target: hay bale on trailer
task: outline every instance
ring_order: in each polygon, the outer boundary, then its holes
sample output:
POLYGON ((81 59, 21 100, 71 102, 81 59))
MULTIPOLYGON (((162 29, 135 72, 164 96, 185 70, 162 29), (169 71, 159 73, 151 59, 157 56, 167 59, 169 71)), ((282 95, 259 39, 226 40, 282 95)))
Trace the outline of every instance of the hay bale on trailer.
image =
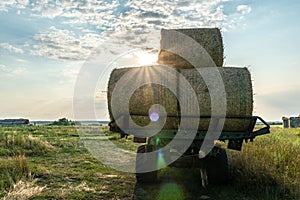
MULTIPOLYGON (((224 82, 225 90, 227 97, 227 106, 226 111, 227 116, 252 116, 253 104, 253 99, 251 79, 249 71, 245 68, 218 68, 220 74, 224 82)), ((134 122, 141 126, 149 124, 150 120, 148 116, 150 107, 154 104, 159 104, 163 106, 168 114, 175 115, 181 112, 179 107, 178 107, 176 95, 171 92, 168 88, 154 84, 149 84, 141 87, 134 92, 130 98, 129 107, 130 113, 140 113, 146 116, 131 116, 134 122)), ((190 83, 196 94, 199 107, 200 107, 201 115, 211 115, 211 104, 209 91, 207 90, 207 86, 199 73, 194 69, 181 69, 180 72, 187 80, 190 83)), ((115 69, 111 74, 108 86, 108 107, 111 120, 113 122, 111 99, 113 91, 117 83, 126 72, 130 72, 133 68, 123 68, 125 69, 115 69)), ((250 119, 226 119, 224 127, 224 131, 246 131, 249 127, 250 119)), ((133 84, 140 78, 150 78, 156 75, 157 71, 164 66, 151 66, 147 67, 142 67, 134 68, 136 71, 140 71, 139 76, 133 76, 128 83, 133 84)), ((175 117, 168 117, 164 129, 177 129, 180 121, 175 117)), ((120 114, 124 113, 126 109, 122 96, 118 96, 117 102, 113 105, 115 110, 120 114)), ((210 120, 208 119, 201 118, 199 128, 199 130, 207 130, 209 125, 210 120)), ((180 83, 173 77, 166 78, 170 81, 173 81, 174 84, 178 84, 178 88, 182 89, 180 83)))
POLYGON ((161 50, 159 54, 158 61, 159 64, 168 65, 178 68, 208 67, 212 67, 210 63, 206 60, 210 56, 215 64, 214 66, 221 67, 223 66, 224 56, 224 51, 222 37, 220 29, 216 28, 198 28, 194 29, 161 29, 161 50), (205 52, 197 51, 191 47, 195 43, 199 43, 194 47, 202 46, 205 52), (175 51, 176 52, 182 52, 188 60, 186 60, 179 55, 171 53, 175 51), (193 60, 199 66, 194 66, 188 61, 193 60), (188 37, 183 37, 182 34, 186 35, 188 37), (207 52, 209 56, 205 53, 207 52))
MULTIPOLYGON (((155 104, 159 104, 163 106, 168 114, 174 115, 178 115, 177 100, 175 95, 169 89, 157 84, 147 84, 149 85, 144 85, 135 91, 130 98, 129 105, 129 113, 140 113, 146 116, 131 116, 133 120, 137 125, 141 126, 145 126, 149 124, 150 120, 148 116, 150 107, 155 104)), ((159 73, 160 68, 156 66, 143 66, 145 67, 133 68, 128 68, 114 69, 111 74, 108 85, 108 91, 107 95, 108 99, 108 108, 111 121, 114 121, 112 113, 112 93, 117 83, 122 77, 126 73, 133 73, 130 75, 132 79, 120 84, 126 84, 125 87, 136 85, 138 83, 138 79, 148 79, 154 76, 159 73)), ((117 116, 122 114, 126 112, 127 106, 125 101, 124 103, 124 97, 118 95, 118 102, 113 105, 115 110, 117 110, 117 116)), ((172 129, 177 128, 178 120, 176 117, 169 117, 166 122, 163 128, 166 129, 172 129)), ((171 77, 167 77, 167 74, 165 79, 176 81, 171 77)), ((120 123, 123 123, 124 118, 120 118, 120 123)), ((175 82, 172 84, 176 84, 175 82)))
MULTIPOLYGON (((217 68, 223 80, 226 96, 226 101, 227 105, 226 110, 226 116, 247 116, 251 117, 253 109, 253 93, 252 88, 251 77, 250 73, 247 68, 241 68, 226 67, 222 68, 217 68)), ((188 81, 191 85, 196 93, 201 115, 211 115, 211 110, 212 106, 210 93, 206 84, 201 76, 196 69, 184 69, 179 70, 188 81)), ((233 119, 227 118, 224 123, 223 131, 246 131, 249 127, 250 123, 250 119, 233 119)), ((209 126, 210 119, 201 118, 199 126, 199 130, 207 130, 209 126)), ((212 88, 212 90, 218 90, 221 88, 212 88)), ((219 113, 220 115, 223 113, 219 113)))

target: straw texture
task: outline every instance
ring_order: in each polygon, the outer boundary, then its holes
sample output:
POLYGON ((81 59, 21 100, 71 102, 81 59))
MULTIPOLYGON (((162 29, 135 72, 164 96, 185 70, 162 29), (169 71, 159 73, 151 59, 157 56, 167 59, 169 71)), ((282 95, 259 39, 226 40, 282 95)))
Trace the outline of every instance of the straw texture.
MULTIPOLYGON (((155 84, 148 84, 142 86, 136 90, 131 96, 129 102, 129 113, 136 113, 146 115, 144 116, 139 116, 131 115, 132 120, 139 126, 145 126, 150 123, 149 114, 149 110, 153 104, 159 104, 164 107, 167 113, 173 115, 178 115, 177 100, 176 95, 172 93, 169 89, 161 85, 155 84)), ((149 79, 159 73, 163 73, 158 66, 144 66, 138 68, 139 73, 132 72, 132 69, 138 69, 136 68, 125 68, 117 69, 113 70, 110 76, 108 87, 108 107, 109 111, 110 119, 113 120, 111 104, 112 93, 116 85, 116 84, 125 73, 132 73, 131 80, 126 81, 124 86, 126 91, 126 84, 135 85, 139 84, 139 79, 149 79)), ((126 94, 119 95, 118 93, 117 98, 117 103, 113 105, 117 111, 117 115, 124 113, 128 107, 126 108, 123 96, 121 95, 128 95, 126 94)), ((163 128, 166 129, 177 129, 178 121, 176 117, 170 117, 166 119, 166 122, 163 128)), ((176 79, 173 77, 167 77, 167 73, 165 81, 170 82, 167 84, 176 84, 176 79)), ((168 83, 163 83, 164 86, 168 83)))
MULTIPOLYGON (((226 116, 252 116, 253 106, 253 95, 250 72, 246 68, 241 68, 226 67, 222 68, 217 68, 223 80, 226 96, 226 116)), ((189 81, 197 95, 198 104, 200 109, 201 115, 212 115, 211 111, 212 107, 211 102, 211 96, 208 87, 201 76, 196 69, 183 69, 179 72, 181 72, 185 78, 189 81)), ((240 119, 226 119, 224 124, 223 131, 246 131, 250 124, 250 120, 240 119)), ((199 130, 208 130, 210 119, 201 118, 199 130)), ((221 93, 220 88, 209 88, 217 93, 221 93)), ((224 113, 219 113, 217 109, 215 115, 221 115, 224 113)), ((218 109, 218 103, 221 101, 217 101, 216 106, 218 109)))
MULTIPOLYGON (((249 71, 245 68, 222 67, 224 68, 217 68, 223 80, 227 99, 226 100, 227 104, 226 111, 226 116, 252 116, 253 104, 253 99, 251 79, 249 71)), ((163 86, 155 84, 149 84, 143 86, 136 90, 130 98, 129 107, 130 113, 140 113, 148 116, 149 108, 154 104, 159 104, 163 106, 168 114, 176 115, 181 112, 177 102, 176 94, 174 94, 167 88, 163 86)), ((209 89, 201 76, 196 69, 181 69, 180 72, 192 86, 197 96, 197 102, 200 109, 201 115, 211 115, 211 98, 209 89)), ((111 99, 112 93, 116 84, 125 73, 130 71, 131 68, 126 68, 122 69, 115 69, 111 74, 108 86, 108 107, 111 120, 113 120, 111 109, 111 99)), ((226 119, 223 131, 245 131, 249 126, 251 120, 241 119, 226 119)), ((133 74, 132 78, 128 84, 138 84, 138 77, 144 79, 153 77, 162 66, 151 66, 147 67, 139 67, 135 69, 142 72, 137 76, 137 74, 133 74)), ((177 129, 179 120, 174 117, 168 117, 164 129, 177 129)), ((132 116, 134 122, 141 126, 145 126, 150 122, 149 117, 132 116)), ((126 108, 125 109, 122 96, 118 96, 117 103, 114 105, 119 114, 124 113, 126 108)), ((208 119, 201 118, 199 128, 199 130, 208 130, 210 120, 208 119)), ((173 81, 172 84, 178 84, 177 91, 179 93, 185 89, 174 77, 167 77, 167 81, 173 81)), ((209 88, 216 92, 220 88, 209 88)))
POLYGON ((207 57, 206 54, 201 54, 201 52, 195 52, 192 47, 194 42, 200 44, 206 51, 210 56, 215 64, 214 66, 221 67, 223 66, 224 56, 224 51, 222 37, 220 29, 216 28, 199 28, 195 29, 161 29, 161 50, 159 54, 158 61, 159 64, 168 65, 178 68, 182 68, 205 67, 211 67, 211 64, 206 61, 206 59, 203 59, 203 56, 207 57), (184 58, 177 54, 171 53, 175 51, 176 52, 184 52, 186 58, 184 58), (182 38, 181 33, 187 36, 192 39, 186 39, 182 38), (189 61, 194 60, 197 66, 193 66, 189 61), (178 31, 180 34, 174 34, 174 31, 178 31))

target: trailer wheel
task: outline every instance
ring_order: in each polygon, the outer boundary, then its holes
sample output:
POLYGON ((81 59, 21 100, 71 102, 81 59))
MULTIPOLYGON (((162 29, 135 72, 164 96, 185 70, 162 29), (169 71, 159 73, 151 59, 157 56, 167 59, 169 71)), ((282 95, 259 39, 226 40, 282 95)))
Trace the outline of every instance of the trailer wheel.
MULTIPOLYGON (((153 150, 153 146, 148 144, 149 145, 143 145, 138 147, 137 152, 138 153, 136 159, 136 171, 140 171, 144 166, 147 166, 156 165, 156 159, 149 159, 149 157, 141 155, 143 153, 152 152, 153 150)), ((151 171, 153 172, 140 173, 136 173, 136 179, 138 183, 153 183, 157 181, 157 171, 151 171)))
POLYGON ((209 184, 216 185, 223 185, 227 183, 228 181, 228 160, 226 150, 222 148, 219 148, 219 151, 216 156, 211 156, 207 157, 206 164, 206 169, 208 181, 209 184))

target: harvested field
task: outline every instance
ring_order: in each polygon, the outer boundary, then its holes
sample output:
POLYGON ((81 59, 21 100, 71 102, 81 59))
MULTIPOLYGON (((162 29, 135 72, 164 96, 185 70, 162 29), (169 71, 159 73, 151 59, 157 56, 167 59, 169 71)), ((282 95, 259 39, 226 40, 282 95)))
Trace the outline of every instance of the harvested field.
MULTIPOLYGON (((253 200, 261 199, 270 200, 296 200, 300 198, 300 175, 299 171, 300 163, 300 138, 299 129, 285 129, 273 126, 271 130, 271 134, 258 138, 252 143, 244 144, 242 152, 229 150, 228 153, 230 169, 229 174, 230 181, 228 185, 220 186, 210 186, 206 188, 201 188, 200 172, 196 169, 187 169, 165 168, 159 174, 160 181, 155 184, 136 184, 134 174, 119 172, 103 164, 92 156, 82 143, 74 127, 59 127, 36 126, 32 127, 0 127, 0 135, 22 135, 27 138, 31 134, 40 141, 48 141, 56 150, 50 149, 46 152, 38 154, 28 150, 26 146, 21 146, 16 149, 6 145, 5 141, 7 137, 0 137, 0 166, 1 172, 0 189, 0 199, 28 199, 75 199, 121 199, 128 200, 163 199, 170 200, 175 198, 188 200, 201 199, 207 199, 238 200, 242 199, 253 200), (20 163, 24 163, 26 168, 20 168, 20 163), (19 153, 25 156, 14 156, 19 153)), ((118 138, 113 140, 119 148, 136 150, 138 144, 132 142, 132 137, 122 139, 118 138)), ((115 138, 113 134, 108 131, 106 126, 101 128, 110 137, 115 138)), ((90 128, 86 127, 87 133, 90 128)))

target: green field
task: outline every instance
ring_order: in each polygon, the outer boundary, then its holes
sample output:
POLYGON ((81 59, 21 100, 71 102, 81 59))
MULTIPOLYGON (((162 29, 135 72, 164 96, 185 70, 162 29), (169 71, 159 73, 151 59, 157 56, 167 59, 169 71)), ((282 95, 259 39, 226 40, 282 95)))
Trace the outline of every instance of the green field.
MULTIPOLYGON (((137 185, 133 174, 116 171, 102 164, 90 154, 83 144, 74 127, 42 126, 31 126, 29 127, 0 127, 0 198, 9 199, 153 199, 231 199, 254 199, 300 199, 300 129, 284 129, 275 126, 271 128, 271 134, 257 138, 253 143, 244 144, 242 152, 228 150, 230 169, 230 183, 225 186, 210 186, 205 189, 201 187, 200 172, 196 169, 181 169, 167 168, 161 171, 159 175, 160 180, 158 184, 137 185)), ((108 132, 106 127, 102 127, 113 142, 125 149, 134 151, 138 145, 131 142, 132 138, 122 139, 108 132)))

